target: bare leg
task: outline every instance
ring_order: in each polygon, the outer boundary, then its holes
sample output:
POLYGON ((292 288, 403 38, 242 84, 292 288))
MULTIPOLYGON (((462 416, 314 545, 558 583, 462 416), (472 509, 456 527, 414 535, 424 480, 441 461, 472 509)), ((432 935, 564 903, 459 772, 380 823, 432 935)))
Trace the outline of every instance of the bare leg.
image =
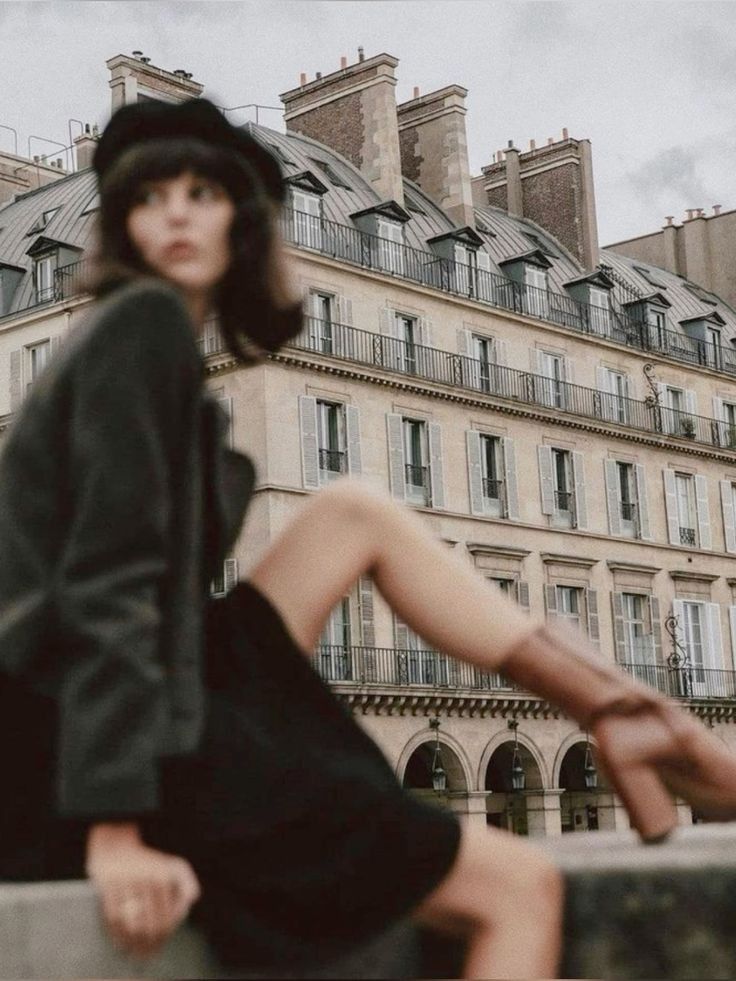
POLYGON ((463 936, 467 942, 464 978, 557 978, 560 955, 563 887, 561 876, 541 851, 508 833, 491 829, 484 831, 464 829, 456 862, 449 874, 436 890, 427 897, 415 913, 416 918, 439 931, 463 936))
POLYGON ((312 652, 331 610, 361 574, 369 573, 391 607, 422 637, 443 652, 493 671, 505 651, 537 625, 512 602, 493 592, 485 581, 441 544, 433 540, 415 514, 357 483, 346 480, 337 482, 314 497, 274 543, 252 573, 251 581, 271 600, 282 615, 294 639, 305 652, 312 652))

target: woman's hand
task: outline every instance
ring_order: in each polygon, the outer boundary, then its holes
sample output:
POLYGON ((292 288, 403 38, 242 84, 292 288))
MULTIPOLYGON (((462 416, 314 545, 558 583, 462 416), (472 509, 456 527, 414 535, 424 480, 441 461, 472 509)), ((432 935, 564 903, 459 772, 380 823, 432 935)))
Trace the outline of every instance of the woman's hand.
POLYGON ((114 942, 128 953, 141 957, 148 957, 157 952, 177 927, 186 917, 190 908, 200 895, 199 883, 191 866, 185 859, 149 848, 141 839, 138 827, 135 823, 103 823, 92 826, 87 837, 87 873, 99 892, 106 926, 114 942))

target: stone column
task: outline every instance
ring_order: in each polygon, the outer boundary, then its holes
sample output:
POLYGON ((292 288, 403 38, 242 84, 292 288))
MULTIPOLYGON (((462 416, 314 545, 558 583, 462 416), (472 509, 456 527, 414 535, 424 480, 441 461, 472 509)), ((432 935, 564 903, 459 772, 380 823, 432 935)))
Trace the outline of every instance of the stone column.
POLYGON ((458 807, 454 808, 459 815, 464 826, 470 828, 486 828, 487 824, 487 820, 486 816, 487 812, 486 801, 487 793, 484 791, 475 791, 465 794, 463 802, 464 806, 462 810, 458 807))
POLYGON ((563 791, 557 788, 525 791, 528 826, 528 833, 530 837, 545 837, 561 835, 561 827, 560 798, 563 791))
POLYGON ((598 810, 598 830, 617 830, 621 831, 630 829, 628 813, 619 799, 612 792, 595 794, 595 804, 598 810))

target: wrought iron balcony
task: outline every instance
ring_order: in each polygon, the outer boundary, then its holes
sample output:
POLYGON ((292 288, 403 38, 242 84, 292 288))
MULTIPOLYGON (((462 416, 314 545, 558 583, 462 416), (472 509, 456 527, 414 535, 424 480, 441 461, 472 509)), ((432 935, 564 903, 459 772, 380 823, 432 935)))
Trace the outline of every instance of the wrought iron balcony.
POLYGON ((484 497, 493 500, 499 500, 502 498, 503 480, 483 477, 482 479, 483 485, 483 491, 484 497))
POLYGON ((361 685, 372 684, 393 687, 428 687, 446 689, 507 692, 520 690, 499 674, 482 672, 466 662, 461 662, 432 650, 416 650, 372 647, 323 645, 318 647, 313 658, 314 665, 324 679, 338 683, 361 685))
POLYGON ((343 451, 319 448, 319 466, 320 470, 337 473, 345 473, 347 469, 346 462, 346 453, 343 451))
POLYGON ((680 527, 679 531, 680 543, 681 545, 696 546, 697 542, 695 529, 680 527))
POLYGON ((637 504, 629 501, 621 501, 621 516, 624 521, 635 521, 637 513, 637 504))
POLYGON ((555 490, 555 508, 559 511, 572 511, 574 496, 572 492, 555 490))
POLYGON ((429 468, 425 466, 421 466, 410 464, 405 464, 406 485, 413 488, 422 488, 428 491, 429 485, 429 468))
MULTIPOLYGON (((736 375, 736 349, 694 339, 684 333, 653 325, 618 308, 608 309, 578 301, 566 294, 518 283, 498 274, 440 257, 433 253, 397 243, 330 220, 285 208, 281 219, 282 231, 286 241, 294 246, 428 287, 472 299, 495 308, 516 312, 582 333, 604 338, 617 344, 655 353, 659 356, 695 366, 704 366, 731 376, 736 375)), ((55 270, 54 299, 64 299, 84 293, 84 269, 87 259, 55 270)))
POLYGON ((619 666, 629 674, 646 684, 672 697, 688 699, 736 699, 736 672, 729 670, 713 669, 688 666, 672 668, 667 665, 662 665, 635 663, 620 663, 619 666))

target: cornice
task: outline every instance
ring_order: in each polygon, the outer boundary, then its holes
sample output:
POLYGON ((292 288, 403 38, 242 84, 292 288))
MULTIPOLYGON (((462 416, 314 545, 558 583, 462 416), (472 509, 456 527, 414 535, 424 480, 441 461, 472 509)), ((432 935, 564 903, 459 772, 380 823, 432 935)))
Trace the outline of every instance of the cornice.
POLYGON ((573 556, 547 552, 539 554, 544 565, 553 564, 586 568, 591 568, 599 562, 599 559, 593 559, 586 557, 573 556))
POLYGON ((612 571, 640 573, 653 575, 661 571, 661 567, 658 567, 645 564, 609 559, 606 563, 608 568, 612 571))
POLYGON ((669 573, 671 579, 678 581, 686 581, 710 583, 717 581, 720 577, 718 574, 709 574, 688 570, 671 570, 669 573))
POLYGON ((471 542, 466 544, 467 550, 473 555, 482 554, 497 557, 503 557, 516 558, 520 560, 532 553, 530 550, 516 547, 491 545, 480 543, 471 542))

